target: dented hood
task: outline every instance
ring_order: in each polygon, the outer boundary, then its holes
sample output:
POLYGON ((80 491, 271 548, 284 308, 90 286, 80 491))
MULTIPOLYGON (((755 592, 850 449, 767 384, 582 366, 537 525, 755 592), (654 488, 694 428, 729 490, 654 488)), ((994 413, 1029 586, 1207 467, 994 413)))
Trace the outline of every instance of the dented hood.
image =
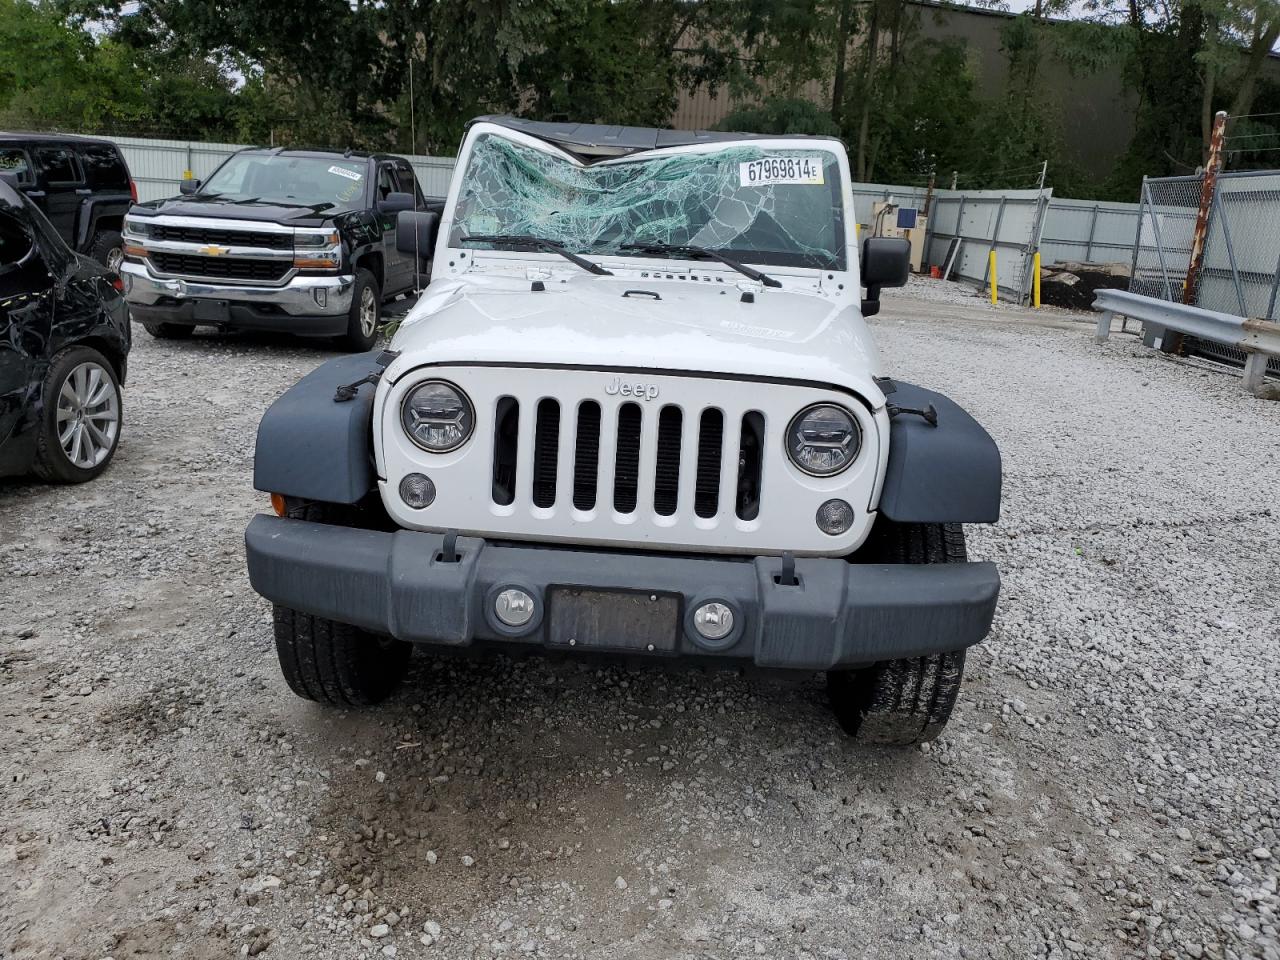
POLYGON ((433 282, 403 323, 390 346, 402 354, 386 371, 391 380, 422 364, 469 363, 651 369, 829 383, 853 389, 878 406, 883 398, 872 377, 882 375, 879 356, 856 307, 810 292, 771 288, 719 278, 703 281, 597 276, 583 273, 545 280, 545 290, 534 291, 530 280, 484 274, 433 282), (747 291, 754 302, 743 302, 747 291))

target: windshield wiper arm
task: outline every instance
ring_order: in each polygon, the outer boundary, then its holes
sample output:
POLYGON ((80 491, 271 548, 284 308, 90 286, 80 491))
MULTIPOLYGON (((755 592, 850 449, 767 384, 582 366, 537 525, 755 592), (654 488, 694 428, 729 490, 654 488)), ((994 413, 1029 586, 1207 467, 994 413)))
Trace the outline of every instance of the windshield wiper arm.
POLYGON ((508 235, 504 234, 488 235, 481 234, 462 237, 459 242, 484 242, 501 244, 530 246, 556 253, 585 270, 596 275, 612 275, 612 272, 597 264, 568 250, 560 242, 530 235, 508 235))
POLYGON ((725 256, 714 249, 691 245, 675 245, 650 242, 622 244, 620 249, 640 252, 661 253, 713 259, 762 284, 767 287, 781 287, 782 283, 758 270, 725 256))

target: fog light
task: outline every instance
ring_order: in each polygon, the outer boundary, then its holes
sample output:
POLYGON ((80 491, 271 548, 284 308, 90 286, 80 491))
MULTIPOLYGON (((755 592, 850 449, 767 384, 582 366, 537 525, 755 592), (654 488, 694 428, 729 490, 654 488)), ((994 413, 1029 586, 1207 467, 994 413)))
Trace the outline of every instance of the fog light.
POLYGON ((399 492, 402 499, 409 507, 416 509, 422 509, 432 505, 437 492, 434 483, 425 475, 418 473, 411 473, 404 476, 399 485, 399 492))
POLYGON ((721 640, 732 632, 734 625, 734 614, 732 608, 723 603, 713 601, 703 604, 696 609, 693 616, 693 624, 696 631, 704 638, 710 640, 721 640))
POLYGON ((314 289, 314 299, 318 307, 325 308, 327 305, 327 289, 319 286, 314 289))
POLYGON ((816 524, 822 532, 832 536, 838 536, 848 531, 854 521, 854 510, 845 500, 833 499, 825 502, 819 507, 816 516, 816 524))
POLYGON ((510 627, 522 627, 529 623, 536 611, 535 601, 528 593, 518 588, 511 587, 503 590, 496 596, 494 608, 497 618, 504 624, 510 627))

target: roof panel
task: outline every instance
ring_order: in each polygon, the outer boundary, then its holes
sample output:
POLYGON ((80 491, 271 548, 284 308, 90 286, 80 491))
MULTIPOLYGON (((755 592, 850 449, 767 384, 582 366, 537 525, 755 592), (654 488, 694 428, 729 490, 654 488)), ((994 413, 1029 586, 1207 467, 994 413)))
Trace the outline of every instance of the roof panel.
POLYGON ((579 123, 534 121, 505 115, 476 117, 468 125, 487 121, 552 143, 573 153, 591 156, 607 156, 668 147, 762 139, 810 139, 829 142, 839 142, 838 138, 800 135, 767 135, 747 133, 697 130, 681 130, 579 123))

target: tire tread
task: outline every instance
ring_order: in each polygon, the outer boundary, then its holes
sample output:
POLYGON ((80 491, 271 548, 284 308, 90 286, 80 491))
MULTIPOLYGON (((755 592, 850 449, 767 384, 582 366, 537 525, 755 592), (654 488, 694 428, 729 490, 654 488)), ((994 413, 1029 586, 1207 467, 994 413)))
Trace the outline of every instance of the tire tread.
MULTIPOLYGON (((941 733, 949 719, 961 685, 966 651, 962 649, 928 656, 881 661, 857 670, 828 673, 828 693, 833 710, 844 730, 861 742, 888 745, 908 745, 932 740, 941 733)), ((967 554, 962 524, 900 524, 881 518, 856 559, 860 562, 925 564, 966 562, 967 554)))

